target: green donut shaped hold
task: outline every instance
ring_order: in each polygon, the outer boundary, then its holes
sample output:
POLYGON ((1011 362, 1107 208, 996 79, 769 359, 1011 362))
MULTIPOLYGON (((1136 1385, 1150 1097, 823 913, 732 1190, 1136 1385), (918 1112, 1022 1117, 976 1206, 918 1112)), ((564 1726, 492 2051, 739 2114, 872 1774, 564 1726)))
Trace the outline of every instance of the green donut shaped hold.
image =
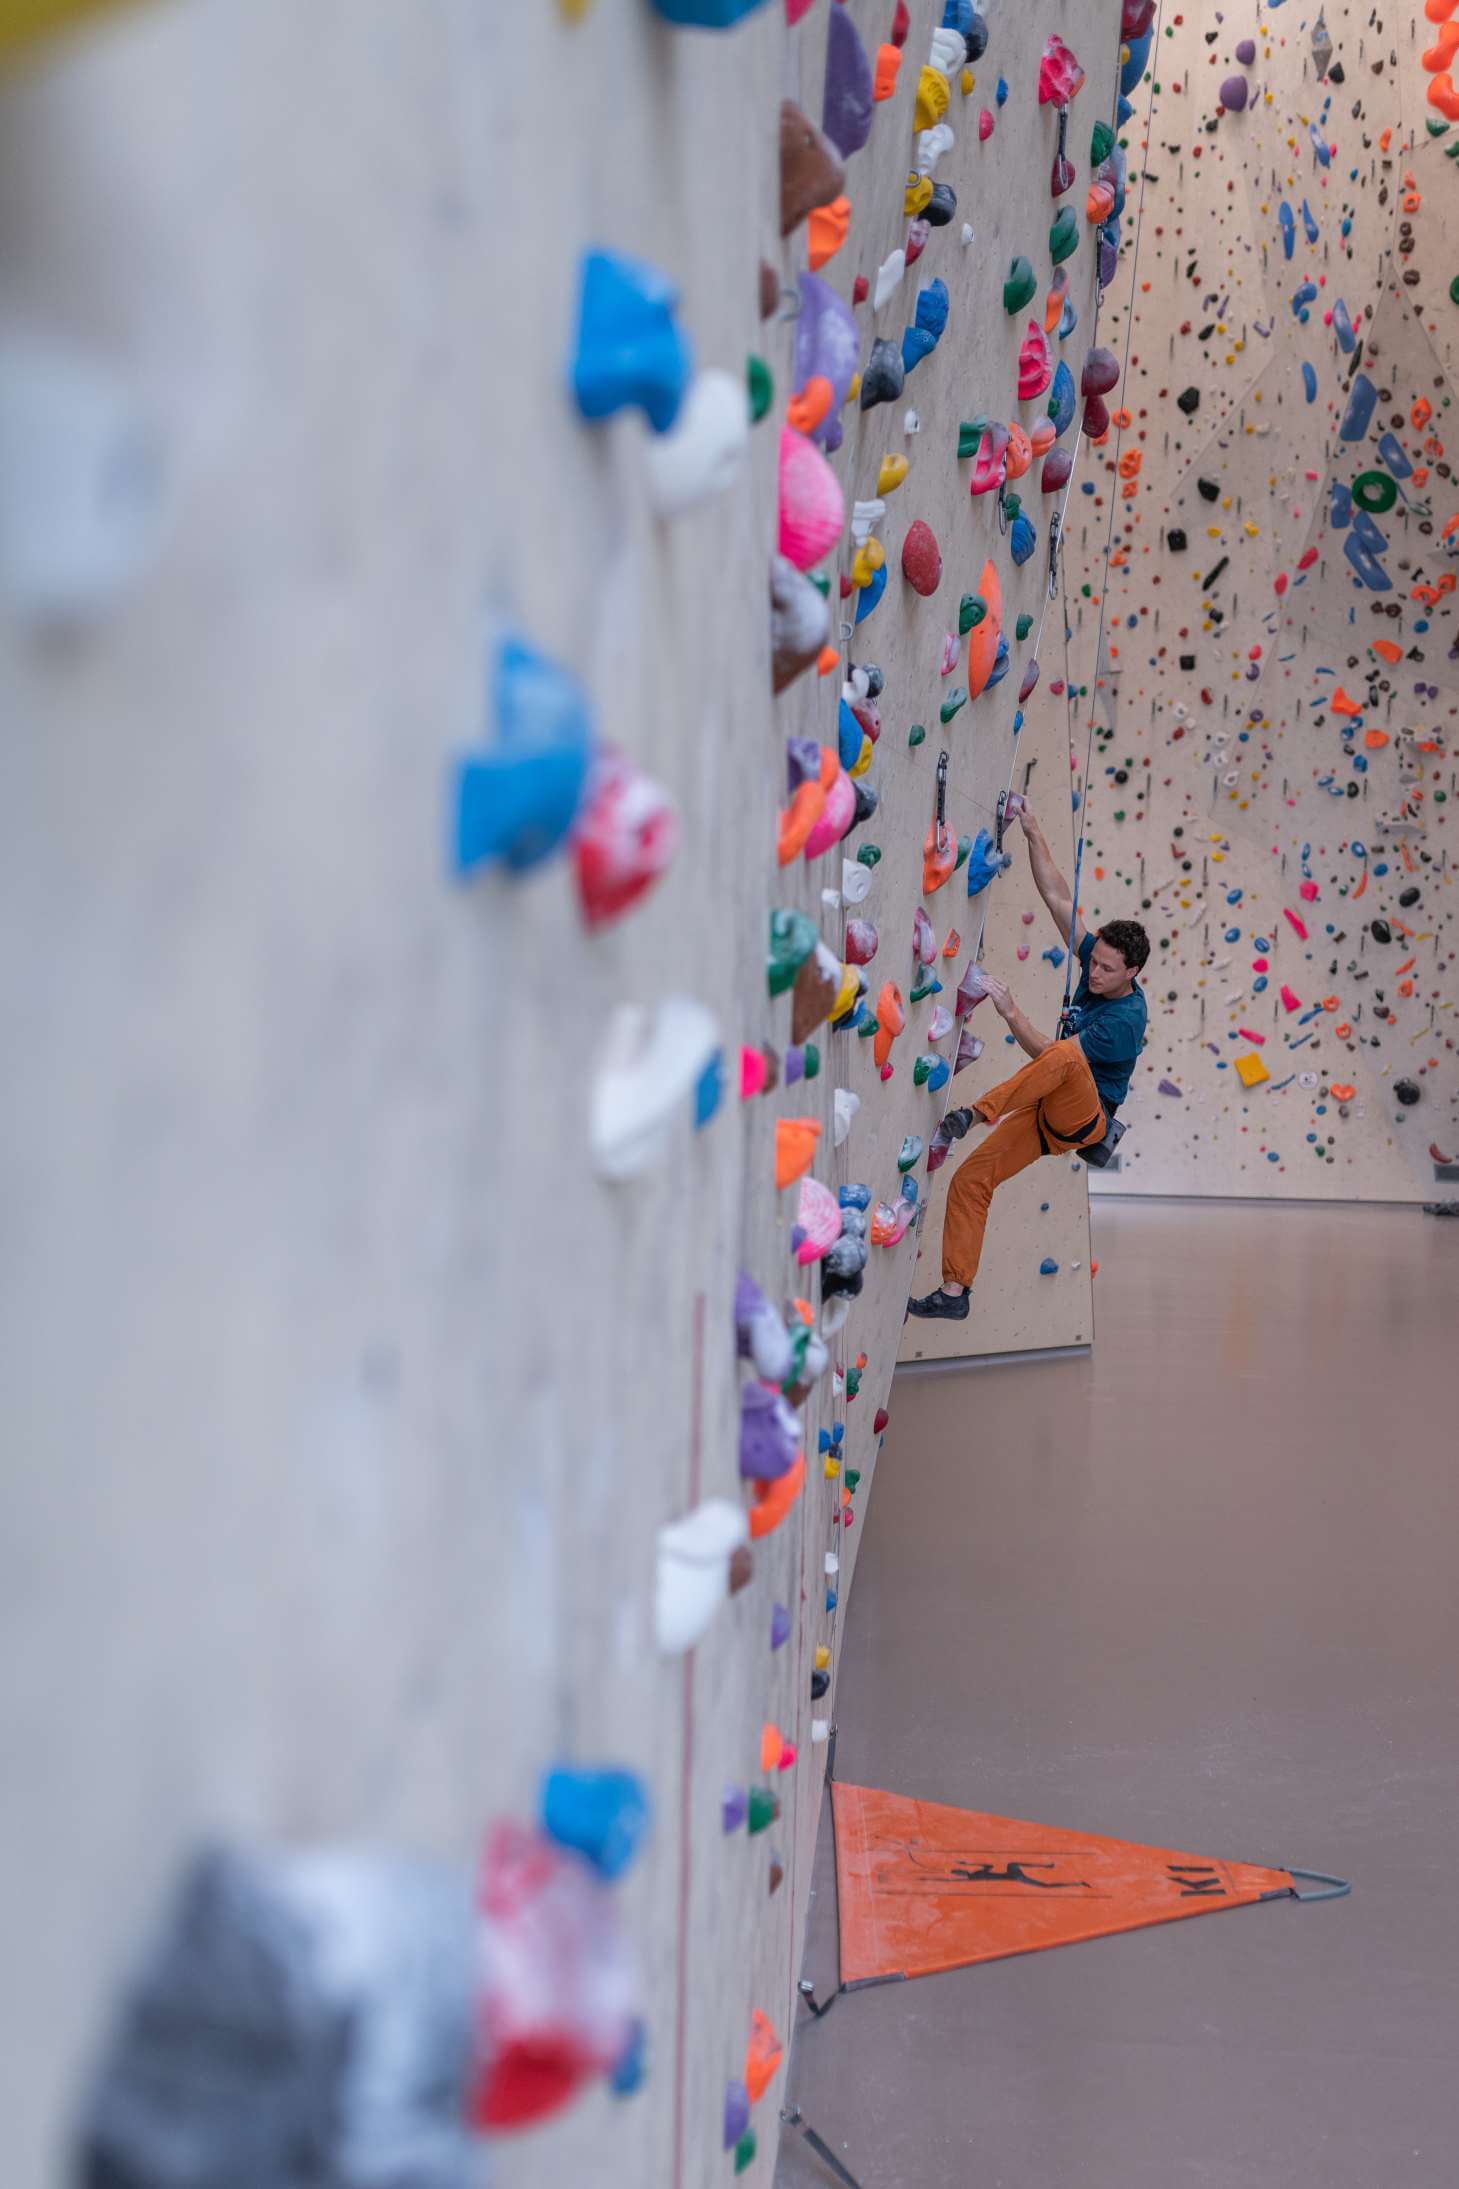
POLYGON ((1359 509, 1370 515, 1379 515, 1391 510, 1396 502, 1398 494, 1397 483, 1387 473, 1371 469, 1354 479, 1351 490, 1353 500, 1359 509))

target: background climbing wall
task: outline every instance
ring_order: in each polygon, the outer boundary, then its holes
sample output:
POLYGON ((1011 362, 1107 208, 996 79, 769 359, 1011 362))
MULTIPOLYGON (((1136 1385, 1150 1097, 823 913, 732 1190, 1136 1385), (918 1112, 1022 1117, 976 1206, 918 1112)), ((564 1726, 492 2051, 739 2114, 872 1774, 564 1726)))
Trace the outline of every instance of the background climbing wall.
MULTIPOLYGON (((615 1762, 644 1777, 656 1828, 617 1901, 643 1964, 648 2080, 627 2103, 596 2085, 551 2123, 493 2147, 497 2186, 720 2181, 725 2084, 741 2076, 752 2008, 789 2034, 824 1753, 813 1738, 812 1653, 835 1648, 874 1456, 917 1239, 880 1247, 803 1411, 808 1488, 692 1654, 664 1659, 652 1643, 656 1531, 712 1495, 739 1502, 735 1271, 779 1301, 817 1288, 789 1250, 797 1189, 775 1195, 776 1119, 820 1121, 819 1178, 867 1185, 897 1221, 903 1140, 928 1140, 947 1096, 914 1084, 935 998, 912 1004, 883 1081, 868 1037, 819 1028, 820 1077, 739 1102, 741 1049, 788 1048, 791 1001, 765 994, 769 908, 805 911, 841 957, 840 852, 776 872, 787 737, 834 741, 847 654, 883 669, 876 814, 843 848, 879 844, 867 905, 883 937, 867 981, 912 987, 911 934, 939 749, 949 749, 948 827, 975 838, 1015 769, 1014 698, 1043 626, 1050 500, 1023 486, 1038 543, 1016 571, 990 495, 970 501, 958 421, 1014 415, 1018 347, 1048 288, 1054 115, 1036 105, 1040 48, 1058 29, 1090 71, 1069 129, 1080 246, 1068 266, 1073 380, 1092 336, 1092 234, 1082 220, 1091 122, 1110 111, 1117 22, 1108 5, 998 13, 937 168, 959 205, 860 336, 900 338, 920 287, 946 280, 948 329, 894 403, 847 411, 836 473, 865 501, 889 452, 910 460, 883 519, 887 594, 839 662, 770 700, 765 588, 797 320, 757 314, 762 259, 793 297, 807 232, 779 237, 779 100, 819 117, 829 7, 762 9, 724 37, 674 30, 642 0, 600 0, 582 16, 453 0, 270 0, 158 0, 44 50, 0 83, 0 329, 67 345, 140 422, 102 513, 120 529, 55 630, 33 611, 59 575, 5 502, 5 997, 13 1040, 3 1256, 8 1514, 0 1730, 13 1767, 4 1846, 9 2179, 54 2180, 88 2062, 178 1864, 209 1835, 402 1844, 473 1863, 490 1817, 532 1818, 546 1765, 615 1762), (673 795, 681 848, 659 885, 618 922, 586 932, 568 858, 449 881, 441 852, 453 760, 493 745, 492 664, 507 632, 577 675, 596 727, 673 795), (773 401, 725 491, 670 521, 652 505, 643 419, 586 427, 566 394, 583 250, 598 244, 665 269, 703 367, 769 366, 773 401), (691 996, 718 1022, 729 1084, 697 1134, 684 1099, 654 1162, 620 1185, 596 1173, 587 1129, 617 1008, 691 996), (940 721, 968 670, 941 655, 990 559, 1003 580, 1007 678, 940 721), (902 581, 902 540, 914 517, 937 533, 945 574, 925 599, 902 581), (725 1788, 774 1788, 782 1813, 763 1835, 721 1832, 725 1788), (1039 298, 1009 317, 1000 292, 1014 254, 1030 256, 1039 298), (862 1096, 844 1147, 831 1147, 835 1087, 862 1096), (767 1721, 801 1752, 761 1775, 767 1721), (844 1427, 844 1475, 828 1479, 817 1440, 844 1427)), ((851 232, 824 275, 844 297, 901 245, 917 76, 942 9, 918 0, 897 84, 847 171, 851 232)), ((1081 1182, 1059 1180, 1057 1233, 1022 1201, 999 1232, 1009 1263, 1085 1259, 1081 1182)), ((1006 880, 970 902, 961 870, 927 903, 954 978, 1006 880)), ((1071 1292, 1032 1286, 1017 1343, 1059 1342, 1071 1292)), ((768 2181, 780 2082, 770 2083, 747 2179, 768 2181)), ((895 10, 856 2, 847 12, 874 56, 895 10)), ((854 542, 827 558, 834 617, 854 542)), ((60 414, 96 421, 84 372, 60 414)))
POLYGON ((1069 559, 1080 705, 1071 719, 1070 754, 1082 772, 1091 683, 1095 729, 1083 898, 1090 920, 1142 911, 1153 938, 1150 1039, 1131 1094, 1123 1162, 1094 1189, 1425 1200, 1459 1133, 1451 759, 1459 681, 1453 562, 1454 234, 1459 202, 1445 58, 1456 40, 1416 9, 1330 4, 1323 15, 1288 0, 1280 8, 1188 6, 1159 13, 1128 130, 1132 210, 1143 192, 1142 230, 1127 218, 1112 318, 1119 350, 1129 339, 1128 426, 1105 450, 1105 473, 1081 488, 1069 559))

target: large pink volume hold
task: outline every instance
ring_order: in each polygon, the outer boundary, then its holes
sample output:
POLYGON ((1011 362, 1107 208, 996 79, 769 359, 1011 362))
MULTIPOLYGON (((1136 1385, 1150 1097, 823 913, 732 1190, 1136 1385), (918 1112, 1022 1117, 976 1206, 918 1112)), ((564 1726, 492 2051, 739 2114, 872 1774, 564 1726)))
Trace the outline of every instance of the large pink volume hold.
POLYGON ((841 485, 827 459, 815 444, 788 426, 782 428, 779 450, 779 551, 801 571, 807 571, 831 551, 844 527, 844 499, 841 485))

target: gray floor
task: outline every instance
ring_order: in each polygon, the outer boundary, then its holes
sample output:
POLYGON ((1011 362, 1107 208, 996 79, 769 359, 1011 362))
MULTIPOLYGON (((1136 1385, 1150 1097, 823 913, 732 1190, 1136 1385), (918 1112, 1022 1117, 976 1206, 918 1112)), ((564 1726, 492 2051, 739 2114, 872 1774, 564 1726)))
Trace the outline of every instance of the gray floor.
MULTIPOLYGON (((1092 1359, 901 1375, 860 1559, 839 1674, 837 1776, 934 1800, 1354 1880, 1351 1898, 1311 1907, 1279 1902, 839 1998, 825 2022, 802 2020, 789 2094, 866 2189, 1450 2189, 1459 2179, 1459 1351, 1459 1226, 1406 1209, 1103 1201, 1096 1212, 1098 1342, 1092 1359)), ((821 1991, 835 1984, 834 1883, 823 1817, 806 1970, 821 1991)), ((787 2131, 776 2189, 823 2189, 834 2177, 787 2131)))

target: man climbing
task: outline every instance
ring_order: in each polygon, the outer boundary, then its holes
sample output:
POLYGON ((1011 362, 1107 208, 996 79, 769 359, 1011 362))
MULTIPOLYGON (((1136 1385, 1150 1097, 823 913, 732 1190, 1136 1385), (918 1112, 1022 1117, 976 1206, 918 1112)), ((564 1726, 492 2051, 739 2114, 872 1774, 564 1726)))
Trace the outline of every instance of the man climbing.
POLYGON ((1016 809, 1028 846, 1034 882, 1064 942, 1071 937, 1082 972, 1060 1039, 1041 1032, 1024 1016, 1005 982, 984 974, 986 992, 1030 1062, 967 1109, 950 1112, 944 1123, 957 1138, 976 1120, 996 1128, 958 1168, 948 1192, 943 1230, 941 1287, 922 1298, 909 1300, 908 1314, 926 1318, 964 1319, 968 1315, 970 1289, 978 1268, 989 1206, 996 1187, 1044 1155, 1099 1146, 1125 1097, 1145 1033, 1147 1009, 1136 977, 1149 957, 1149 939, 1138 921, 1110 921, 1092 936, 1075 917, 1070 886, 1059 872, 1034 812, 1020 799, 1016 809))

